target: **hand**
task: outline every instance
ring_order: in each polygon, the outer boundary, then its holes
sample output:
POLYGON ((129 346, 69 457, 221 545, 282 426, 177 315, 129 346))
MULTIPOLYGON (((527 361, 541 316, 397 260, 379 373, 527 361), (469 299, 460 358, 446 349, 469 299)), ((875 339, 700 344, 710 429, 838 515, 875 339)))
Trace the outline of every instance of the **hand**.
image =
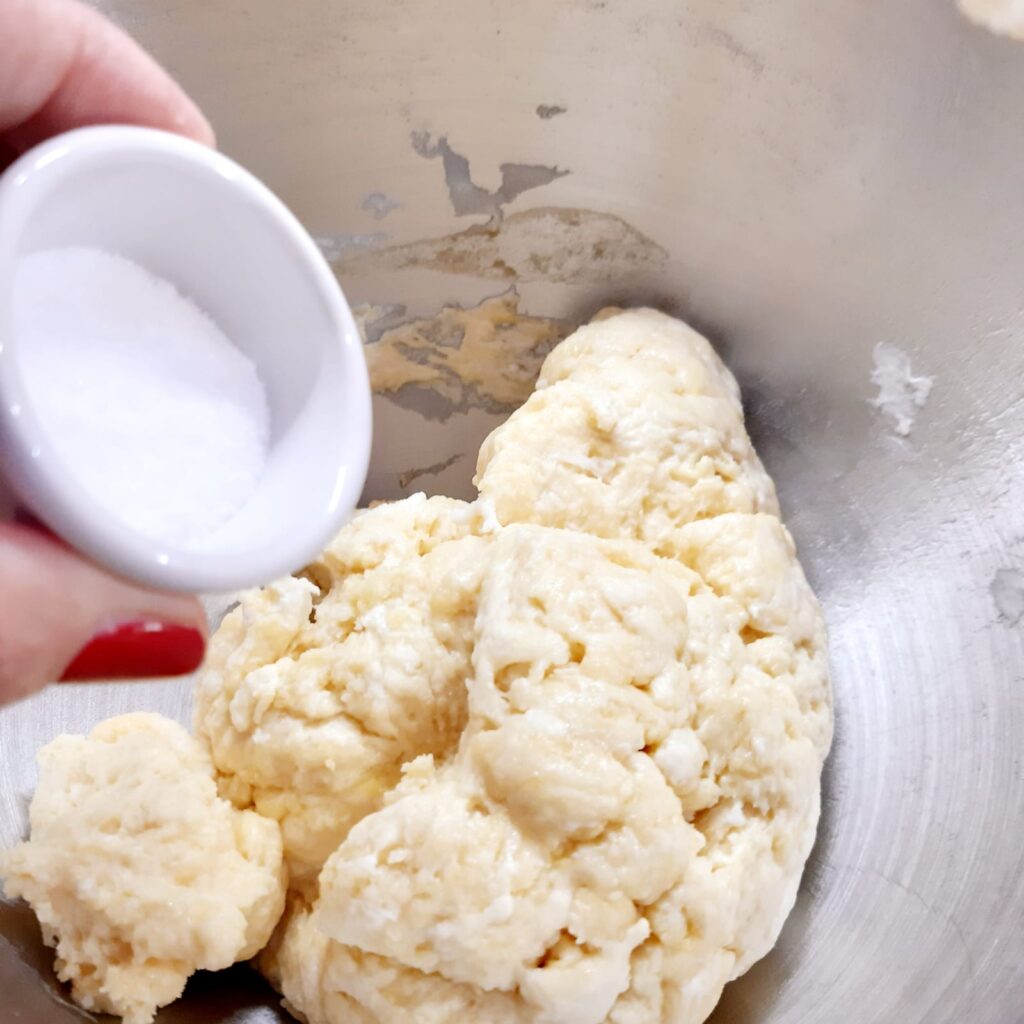
POLYGON ((170 130, 211 145, 214 140, 212 128, 195 105, 161 67, 126 35, 93 10, 74 0, 0 0, 0 167, 25 150, 59 132, 95 123, 127 123, 170 130))
MULTIPOLYGON (((202 658, 206 635, 205 617, 196 598, 147 590, 111 577, 39 528, 5 522, 0 525, 0 705, 63 677, 80 679, 172 675, 193 670, 202 658)), ((0 0, 0 169, 31 146, 61 131, 94 123, 131 123, 174 131, 212 145, 213 131, 199 110, 166 73, 126 35, 94 11, 73 0, 0 0)))

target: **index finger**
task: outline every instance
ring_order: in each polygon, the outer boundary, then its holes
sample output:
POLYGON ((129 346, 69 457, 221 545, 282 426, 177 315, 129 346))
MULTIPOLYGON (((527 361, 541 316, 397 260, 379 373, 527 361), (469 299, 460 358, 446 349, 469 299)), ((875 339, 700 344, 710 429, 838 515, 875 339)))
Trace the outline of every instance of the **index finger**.
POLYGON ((213 131, 204 116, 172 78, 125 33, 78 0, 0 0, 0 156, 5 142, 12 151, 21 152, 44 139, 71 128, 100 123, 128 123, 173 131, 212 145, 213 131))

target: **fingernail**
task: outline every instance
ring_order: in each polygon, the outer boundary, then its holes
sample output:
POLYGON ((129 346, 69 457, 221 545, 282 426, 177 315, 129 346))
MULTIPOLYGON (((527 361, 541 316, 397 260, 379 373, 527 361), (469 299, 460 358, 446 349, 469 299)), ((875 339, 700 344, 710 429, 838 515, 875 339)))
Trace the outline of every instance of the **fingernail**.
POLYGON ((37 518, 30 512, 19 507, 14 510, 12 520, 16 525, 26 528, 63 546, 67 546, 65 541, 37 518))
POLYGON ((12 521, 19 525, 37 530, 41 532, 52 533, 34 514, 20 506, 15 508, 12 517, 12 521))
POLYGON ((105 679, 144 678, 182 675, 192 672, 201 664, 205 650, 205 637, 195 628, 160 622, 144 621, 124 624, 96 634, 65 669, 61 681, 83 681, 105 679))

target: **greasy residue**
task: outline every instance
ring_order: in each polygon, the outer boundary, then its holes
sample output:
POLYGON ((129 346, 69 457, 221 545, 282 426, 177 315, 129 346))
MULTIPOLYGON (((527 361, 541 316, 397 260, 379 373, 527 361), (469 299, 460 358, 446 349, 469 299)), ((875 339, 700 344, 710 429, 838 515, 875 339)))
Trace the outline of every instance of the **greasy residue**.
POLYGON ((870 380, 878 389, 878 394, 870 402, 892 421, 894 431, 901 437, 907 437, 912 430, 917 413, 925 405, 934 384, 934 377, 914 373, 908 353, 892 345, 878 342, 873 351, 874 363, 870 380))
POLYGON ((519 296, 513 290, 467 309, 447 305, 436 316, 412 321, 384 331, 365 348, 373 390, 433 418, 444 420, 453 413, 480 406, 494 412, 508 412, 520 405, 530 394, 545 355, 570 332, 561 321, 519 313, 519 296))
POLYGON ((348 274, 390 273, 411 267, 512 282, 587 283, 608 282, 637 269, 649 270, 667 261, 667 251, 617 216, 589 210, 557 207, 540 207, 505 216, 500 222, 477 226, 449 235, 372 250, 347 249, 333 261, 337 272, 348 274))
POLYGON ((410 469, 397 473, 397 479, 400 488, 405 489, 413 482, 424 477, 436 476, 449 468, 466 457, 466 453, 456 453, 450 457, 428 466, 410 469))
POLYGON ((499 168, 502 179, 500 187, 492 191, 477 185, 472 179, 468 159, 451 148, 446 137, 442 136, 435 141, 428 132, 413 132, 412 146, 420 156, 429 159, 441 158, 451 204, 456 215, 485 215, 495 222, 501 219, 503 207, 528 190, 543 186, 570 173, 557 167, 517 163, 502 163, 499 168))
POLYGON ((370 213, 375 220, 381 220, 394 210, 402 207, 402 203, 382 192, 369 192, 361 201, 361 209, 370 213))
POLYGON ((315 236, 314 240, 327 260, 331 262, 339 260, 351 252, 372 249, 385 243, 389 237, 386 233, 379 232, 360 234, 340 234, 315 236))

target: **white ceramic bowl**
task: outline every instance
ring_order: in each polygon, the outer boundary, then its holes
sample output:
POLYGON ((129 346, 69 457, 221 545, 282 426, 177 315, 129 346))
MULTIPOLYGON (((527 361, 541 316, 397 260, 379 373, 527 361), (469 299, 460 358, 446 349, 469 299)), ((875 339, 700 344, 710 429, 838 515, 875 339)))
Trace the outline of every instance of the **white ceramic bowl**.
MULTIPOLYGON (((252 175, 220 153, 168 133, 132 127, 104 126, 77 130, 47 141, 20 158, 0 178, 0 465, 18 499, 44 523, 84 553, 122 575, 161 588, 196 591, 231 590, 268 581, 307 563, 333 536, 358 501, 368 467, 371 435, 370 390, 360 337, 343 294, 313 240, 279 199, 252 175), (169 281, 206 310, 255 365, 266 387, 271 416, 271 436, 266 469, 255 493, 229 524, 198 552, 154 541, 113 518, 64 470, 26 396, 18 360, 18 341, 11 332, 12 282, 17 259, 36 250, 73 245, 91 246, 122 254, 169 281)), ((187 474, 188 465, 168 467, 168 472, 187 474)))

